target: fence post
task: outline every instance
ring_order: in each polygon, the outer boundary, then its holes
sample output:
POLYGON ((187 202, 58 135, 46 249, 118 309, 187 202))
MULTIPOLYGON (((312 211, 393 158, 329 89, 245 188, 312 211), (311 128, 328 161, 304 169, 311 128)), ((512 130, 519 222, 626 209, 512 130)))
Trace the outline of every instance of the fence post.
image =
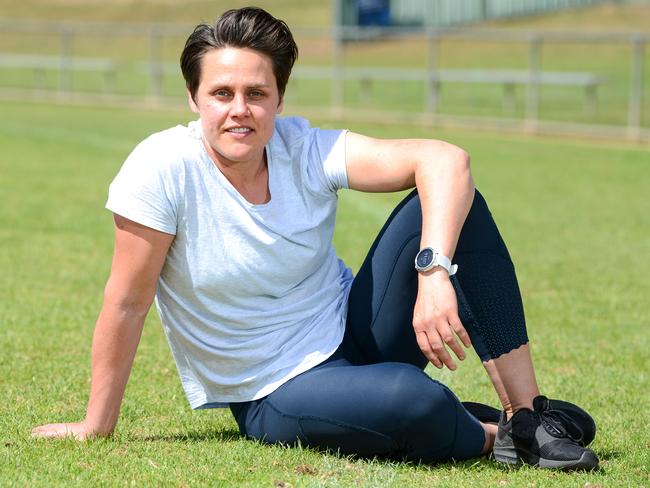
POLYGON ((643 86, 644 66, 645 40, 644 35, 640 33, 633 36, 632 43, 633 53, 631 71, 630 94, 628 112, 628 138, 632 140, 639 140, 641 133, 641 129, 643 102, 643 86))
POLYGON ((487 0, 480 0, 479 11, 479 19, 482 23, 488 19, 488 11, 487 0))
POLYGON ((439 40, 435 29, 429 28, 427 31, 428 42, 427 71, 425 92, 427 99, 427 110, 434 121, 438 108, 439 79, 438 72, 438 42, 439 40))
POLYGON ((537 34, 530 37, 529 56, 529 75, 527 87, 527 94, 525 120, 525 127, 527 131, 536 132, 538 127, 540 95, 540 80, 541 58, 541 51, 542 37, 537 34))
POLYGON ((337 117, 341 115, 343 111, 344 101, 344 51, 343 42, 344 28, 341 24, 339 19, 333 26, 333 59, 331 83, 331 93, 332 113, 337 117))
POLYGON ((71 25, 62 25, 60 28, 60 46, 61 54, 59 80, 59 92, 68 96, 72 88, 73 54, 74 30, 71 25))
POLYGON ((150 35, 150 74, 151 80, 150 89, 151 91, 150 96, 153 102, 156 103, 160 102, 162 95, 162 83, 163 73, 161 57, 161 40, 162 34, 159 25, 155 24, 151 26, 150 35))

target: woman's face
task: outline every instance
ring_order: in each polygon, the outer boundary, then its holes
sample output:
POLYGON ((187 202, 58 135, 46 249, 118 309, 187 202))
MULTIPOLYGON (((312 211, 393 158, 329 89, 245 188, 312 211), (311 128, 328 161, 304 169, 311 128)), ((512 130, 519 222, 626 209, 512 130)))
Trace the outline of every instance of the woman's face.
POLYGON ((264 54, 245 48, 225 47, 209 51, 203 57, 201 63, 201 78, 194 100, 190 94, 189 101, 191 109, 200 115, 205 146, 211 157, 218 163, 228 166, 240 163, 260 163, 264 157, 264 147, 273 134, 275 115, 281 111, 282 105, 270 58, 264 54))

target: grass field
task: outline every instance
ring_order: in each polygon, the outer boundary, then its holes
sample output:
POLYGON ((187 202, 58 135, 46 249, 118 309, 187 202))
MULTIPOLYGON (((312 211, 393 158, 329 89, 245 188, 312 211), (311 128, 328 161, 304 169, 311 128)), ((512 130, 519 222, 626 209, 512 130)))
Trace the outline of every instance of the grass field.
MULTIPOLYGON (((218 410, 196 412, 189 410, 155 312, 148 318, 116 433, 111 439, 85 443, 34 441, 29 438, 30 427, 44 422, 77 420, 83 416, 89 383, 89 344, 109 267, 112 244, 112 216, 103 208, 109 183, 133 145, 149 133, 191 119, 190 112, 136 110, 11 103, 0 103, 0 351, 0 486, 354 486, 538 486, 650 486, 650 415, 648 411, 650 320, 647 303, 650 295, 650 224, 648 198, 650 152, 639 147, 548 138, 529 138, 460 131, 434 132, 417 127, 349 124, 352 129, 378 136, 444 138, 465 147, 472 155, 476 184, 487 197, 517 266, 540 383, 550 396, 570 399, 588 408, 598 421, 599 432, 593 447, 602 460, 602 469, 594 473, 555 473, 526 468, 504 469, 487 460, 429 466, 342 458, 299 448, 266 447, 240 438, 230 414, 218 410)), ((355 269, 399 195, 367 195, 342 191, 335 243, 339 254, 355 269)), ((428 371, 452 387, 462 399, 497 403, 477 359, 468 359, 455 373, 428 371)))
MULTIPOLYGON (((629 43, 549 42, 542 45, 542 69, 550 71, 577 71, 597 74, 605 81, 598 89, 597 111, 584 110, 584 89, 577 87, 542 86, 539 117, 543 120, 621 126, 627 125, 632 53, 629 43)), ((163 0, 100 2, 93 0, 91 9, 87 3, 73 0, 30 0, 23 2, 0 0, 0 20, 97 21, 112 21, 124 24, 162 22, 188 26, 181 33, 164 37, 159 48, 160 59, 175 67, 186 36, 197 21, 210 21, 225 8, 247 4, 245 0, 174 2, 163 0)), ((118 95, 147 96, 154 92, 147 67, 151 54, 149 30, 145 29, 141 32, 116 35, 113 31, 79 32, 74 36, 72 50, 76 56, 114 60, 118 66, 113 88, 99 73, 76 72, 72 81, 72 90, 82 93, 101 93, 114 90, 118 95)), ((636 5, 605 5, 506 21, 492 22, 479 26, 526 30, 644 32, 647 36, 650 23, 650 2, 636 5)), ((333 44, 327 28, 331 21, 329 2, 291 0, 273 1, 265 0, 258 3, 289 23, 296 33, 301 52, 297 66, 330 66, 333 58, 333 44)), ((445 39, 439 44, 437 62, 440 68, 482 69, 528 69, 528 43, 445 39)), ((517 88, 514 108, 503 108, 502 85, 446 84, 441 91, 439 110, 441 114, 466 116, 523 118, 527 91, 522 85, 517 88)), ((344 61, 347 66, 373 66, 401 68, 426 68, 429 42, 424 38, 412 37, 398 40, 349 43, 344 48, 344 61)), ((374 82, 372 93, 355 81, 345 84, 345 108, 376 109, 414 114, 425 112, 426 100, 424 82, 374 82)), ((59 55, 61 44, 59 33, 41 29, 32 33, 0 32, 0 52, 59 55)), ((21 88, 40 87, 53 92, 61 83, 57 69, 32 70, 0 68, 0 87, 21 88)), ((290 102, 297 106, 328 106, 332 90, 328 81, 303 80, 289 85, 290 102)), ((184 92, 182 78, 179 71, 164 76, 161 92, 168 101, 181 100, 184 92)), ((645 91, 650 93, 650 48, 645 49, 645 91)), ((642 125, 650 128, 650 96, 646 96, 643 105, 642 125)))

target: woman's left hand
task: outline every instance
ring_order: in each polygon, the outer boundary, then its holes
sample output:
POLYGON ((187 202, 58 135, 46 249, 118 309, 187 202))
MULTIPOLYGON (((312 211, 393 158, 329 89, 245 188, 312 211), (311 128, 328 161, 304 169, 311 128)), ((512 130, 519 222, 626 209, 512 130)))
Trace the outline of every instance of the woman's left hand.
POLYGON ((451 370, 456 370, 456 363, 447 349, 448 346, 461 361, 465 358, 465 353, 458 341, 456 336, 460 339, 465 347, 471 347, 471 341, 458 315, 458 309, 456 295, 446 270, 439 267, 419 276, 418 294, 413 315, 413 324, 418 345, 427 359, 438 368, 446 366, 451 370))

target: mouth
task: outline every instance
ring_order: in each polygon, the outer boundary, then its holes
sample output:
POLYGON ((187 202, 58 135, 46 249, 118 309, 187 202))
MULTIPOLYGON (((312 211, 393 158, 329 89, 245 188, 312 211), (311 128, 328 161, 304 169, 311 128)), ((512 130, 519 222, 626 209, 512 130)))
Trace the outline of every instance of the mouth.
POLYGON ((252 133, 253 129, 249 127, 231 127, 226 129, 226 132, 236 134, 245 134, 252 133))

